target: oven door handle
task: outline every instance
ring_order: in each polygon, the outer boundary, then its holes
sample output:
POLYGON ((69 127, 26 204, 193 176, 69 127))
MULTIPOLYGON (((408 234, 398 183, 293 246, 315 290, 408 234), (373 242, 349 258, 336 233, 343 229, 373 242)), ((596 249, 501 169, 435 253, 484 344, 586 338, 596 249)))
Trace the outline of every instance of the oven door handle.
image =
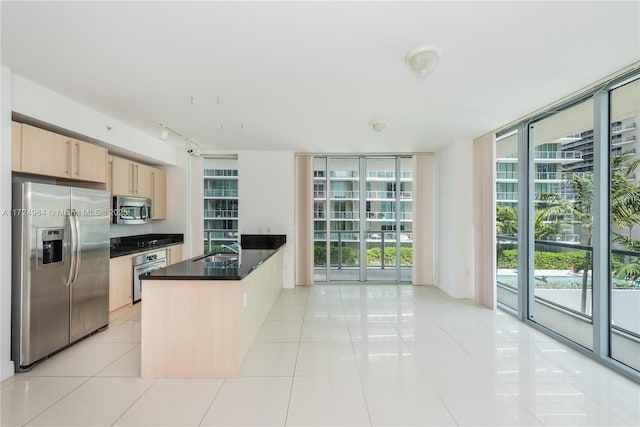
POLYGON ((138 278, 142 275, 160 268, 166 267, 166 260, 162 260, 154 262, 142 264, 134 267, 136 278, 138 278))

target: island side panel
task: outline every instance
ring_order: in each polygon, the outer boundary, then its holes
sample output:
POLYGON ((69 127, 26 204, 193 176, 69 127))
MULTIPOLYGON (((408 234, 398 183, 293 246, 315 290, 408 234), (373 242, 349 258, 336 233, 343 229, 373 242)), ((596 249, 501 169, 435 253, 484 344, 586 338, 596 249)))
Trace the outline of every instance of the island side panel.
POLYGON ((144 294, 141 323, 141 377, 179 377, 186 378, 235 377, 239 375, 240 364, 239 349, 239 281, 188 280, 184 281, 156 280, 145 280, 143 284, 144 294))
POLYGON ((283 260, 283 250, 281 249, 240 282, 240 350, 240 362, 241 364, 249 349, 253 343, 265 320, 269 314, 283 286, 282 264, 283 260))

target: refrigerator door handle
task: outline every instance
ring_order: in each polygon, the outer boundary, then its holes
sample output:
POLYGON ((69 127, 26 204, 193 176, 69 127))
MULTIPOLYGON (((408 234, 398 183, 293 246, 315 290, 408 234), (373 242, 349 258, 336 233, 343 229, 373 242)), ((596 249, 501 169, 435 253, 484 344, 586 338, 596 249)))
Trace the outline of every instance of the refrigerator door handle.
POLYGON ((72 213, 72 217, 74 225, 74 229, 72 233, 74 238, 72 239, 73 245, 72 251, 73 251, 74 266, 73 278, 70 285, 74 285, 77 281, 81 259, 80 242, 80 236, 79 221, 77 211, 73 210, 72 213))
POLYGON ((75 269, 75 253, 74 248, 75 250, 74 239, 75 239, 73 230, 74 226, 73 219, 73 211, 66 211, 65 215, 69 221, 70 239, 71 246, 70 251, 70 263, 68 277, 65 282, 65 286, 68 287, 72 285, 75 269))

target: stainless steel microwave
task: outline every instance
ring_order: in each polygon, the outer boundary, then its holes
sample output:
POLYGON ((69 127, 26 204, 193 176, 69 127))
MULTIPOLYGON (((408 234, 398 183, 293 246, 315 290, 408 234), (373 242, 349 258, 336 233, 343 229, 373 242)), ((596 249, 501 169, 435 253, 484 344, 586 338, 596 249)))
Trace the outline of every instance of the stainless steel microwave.
POLYGON ((148 222, 152 217, 151 204, 151 200, 147 198, 124 196, 113 196, 113 222, 117 224, 143 224, 148 222))

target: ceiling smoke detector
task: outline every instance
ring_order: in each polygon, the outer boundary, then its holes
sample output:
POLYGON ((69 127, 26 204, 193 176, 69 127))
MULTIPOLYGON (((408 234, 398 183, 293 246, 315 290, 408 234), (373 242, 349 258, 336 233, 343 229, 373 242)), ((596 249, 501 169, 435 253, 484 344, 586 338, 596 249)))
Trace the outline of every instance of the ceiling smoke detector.
POLYGON ((421 46, 408 52, 405 57, 405 61, 414 72, 420 76, 423 77, 429 74, 434 69, 438 62, 440 57, 443 53, 443 49, 436 45, 424 45, 426 46, 421 46))
POLYGON ((373 121, 369 122, 369 126, 374 132, 379 133, 383 132, 385 130, 390 126, 389 122, 385 120, 371 120, 373 121))

